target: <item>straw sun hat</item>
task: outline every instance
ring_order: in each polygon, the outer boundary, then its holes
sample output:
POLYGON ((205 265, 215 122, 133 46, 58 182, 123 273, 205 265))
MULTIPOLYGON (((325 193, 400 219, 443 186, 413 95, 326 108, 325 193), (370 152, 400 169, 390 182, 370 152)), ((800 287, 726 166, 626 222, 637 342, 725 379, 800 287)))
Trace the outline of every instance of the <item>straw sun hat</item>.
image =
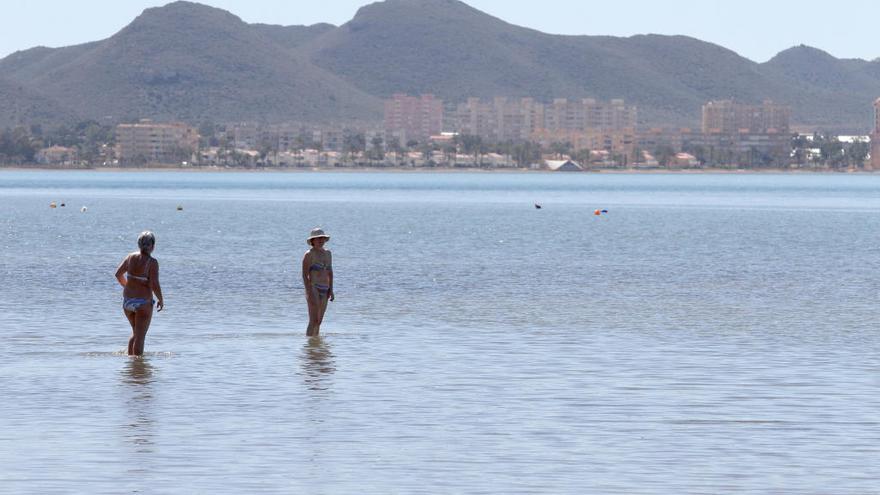
POLYGON ((311 244, 311 240, 318 238, 324 238, 329 240, 330 236, 326 234, 321 228, 315 228, 311 230, 310 236, 307 239, 307 244, 311 244))

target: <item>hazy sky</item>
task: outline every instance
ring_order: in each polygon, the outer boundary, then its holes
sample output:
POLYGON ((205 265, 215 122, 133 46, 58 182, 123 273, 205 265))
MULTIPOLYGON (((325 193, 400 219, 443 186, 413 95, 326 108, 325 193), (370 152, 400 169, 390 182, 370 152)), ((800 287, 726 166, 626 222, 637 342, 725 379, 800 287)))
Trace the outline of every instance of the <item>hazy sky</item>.
MULTIPOLYGON (((626 36, 643 33, 684 34, 722 45, 756 61, 763 62, 782 50, 802 43, 825 50, 838 57, 872 59, 880 57, 880 45, 876 25, 880 17, 880 0, 851 0, 839 3, 814 0, 550 0, 533 1, 489 0, 466 0, 469 5, 512 23, 552 33, 626 36)), ((145 8, 166 4, 171 0, 0 0, 0 58, 18 50, 40 45, 57 47, 107 38, 126 25, 145 8)), ((202 3, 229 10, 246 21, 288 25, 327 22, 339 25, 351 19, 359 7, 371 2, 367 0, 203 0, 202 3)))

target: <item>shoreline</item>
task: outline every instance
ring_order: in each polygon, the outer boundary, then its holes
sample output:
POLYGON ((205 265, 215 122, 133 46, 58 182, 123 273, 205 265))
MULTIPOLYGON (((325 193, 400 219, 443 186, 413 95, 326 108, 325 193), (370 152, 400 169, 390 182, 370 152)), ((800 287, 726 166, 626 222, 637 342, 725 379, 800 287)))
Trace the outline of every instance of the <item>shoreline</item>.
POLYGON ((765 174, 839 174, 873 175, 878 171, 861 169, 857 170, 801 169, 768 168, 758 169, 709 168, 693 169, 662 169, 658 168, 644 169, 633 168, 619 169, 587 169, 580 172, 556 172, 544 169, 514 168, 439 167, 331 167, 287 168, 263 167, 259 168, 206 166, 202 167, 157 166, 141 167, 79 167, 36 165, 0 165, 0 171, 57 171, 123 173, 154 172, 207 173, 343 173, 347 172, 364 173, 506 173, 514 174, 532 173, 576 174, 580 173, 593 174, 657 175, 667 174, 684 175, 714 174, 720 175, 765 174))

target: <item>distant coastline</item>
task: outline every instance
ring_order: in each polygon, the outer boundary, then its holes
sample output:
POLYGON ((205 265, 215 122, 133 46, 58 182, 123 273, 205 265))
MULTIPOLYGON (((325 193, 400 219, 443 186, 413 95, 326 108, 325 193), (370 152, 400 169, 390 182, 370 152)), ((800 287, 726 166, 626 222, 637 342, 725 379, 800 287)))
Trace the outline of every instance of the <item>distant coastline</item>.
POLYGON ((714 174, 725 175, 748 174, 841 174, 874 175, 876 171, 861 169, 845 169, 841 170, 823 169, 811 169, 763 168, 757 169, 735 168, 609 168, 587 169, 581 172, 558 172, 545 169, 517 168, 442 167, 366 167, 362 166, 314 168, 299 167, 295 168, 285 167, 255 167, 208 166, 194 167, 164 166, 160 165, 140 167, 79 167, 40 165, 0 165, 0 171, 85 171, 115 173, 158 172, 175 172, 188 173, 209 172, 213 173, 236 172, 269 173, 343 173, 347 172, 366 173, 485 173, 490 174, 507 173, 518 174, 522 173, 553 174, 560 174, 564 175, 586 173, 591 174, 643 174, 648 175, 677 174, 714 174))

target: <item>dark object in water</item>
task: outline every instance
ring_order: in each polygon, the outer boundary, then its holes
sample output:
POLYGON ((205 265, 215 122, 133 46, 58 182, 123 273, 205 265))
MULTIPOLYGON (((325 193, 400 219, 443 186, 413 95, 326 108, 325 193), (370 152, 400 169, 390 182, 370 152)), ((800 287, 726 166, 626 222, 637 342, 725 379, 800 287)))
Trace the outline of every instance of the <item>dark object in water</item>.
POLYGON ((177 211, 182 211, 183 209, 184 208, 180 205, 177 206, 177 211))
POLYGON ((536 203, 534 204, 536 205, 534 205, 536 209, 540 209, 543 207, 540 204, 536 203))
POLYGON ((66 204, 65 203, 61 203, 60 206, 61 207, 66 207, 66 204))
POLYGON ((608 213, 608 210, 603 210, 600 212, 604 214, 608 213))

